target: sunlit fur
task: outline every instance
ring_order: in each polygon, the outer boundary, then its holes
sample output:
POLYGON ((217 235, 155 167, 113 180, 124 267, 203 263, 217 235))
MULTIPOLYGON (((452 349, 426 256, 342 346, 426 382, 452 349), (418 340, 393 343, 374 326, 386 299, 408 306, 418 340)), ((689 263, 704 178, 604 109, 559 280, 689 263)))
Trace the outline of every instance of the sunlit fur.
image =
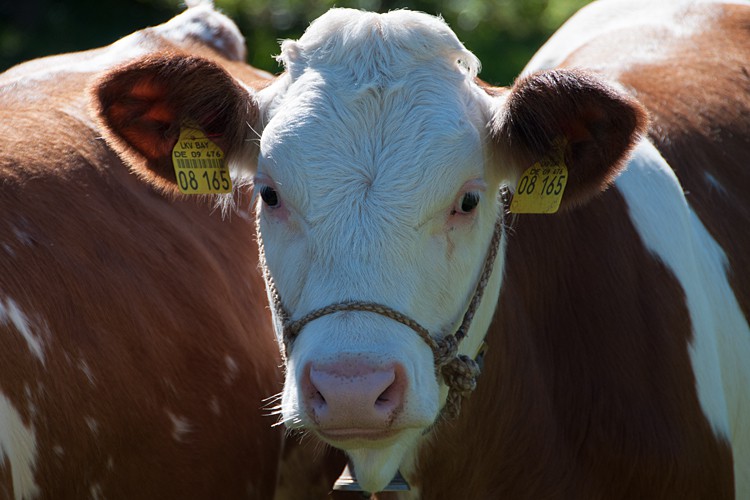
MULTIPOLYGON (((750 429, 746 415, 750 408, 750 399, 747 388, 750 377, 747 360, 750 349, 750 329, 731 284, 731 275, 740 271, 731 269, 726 252, 695 211, 700 201, 685 184, 690 165, 670 166, 651 141, 645 138, 636 149, 628 168, 614 185, 627 202, 630 216, 645 246, 676 276, 683 288, 692 326, 690 354, 696 389, 704 415, 718 439, 732 444, 736 498, 747 498, 750 493, 750 429)), ((560 65, 578 49, 607 33, 629 30, 634 31, 652 25, 670 33, 669 41, 675 36, 695 37, 721 17, 722 9, 699 9, 695 3, 683 2, 683 9, 676 9, 673 3, 637 2, 621 0, 591 4, 577 15, 575 27, 560 29, 538 52, 527 65, 524 74, 560 65), (643 6, 652 9, 651 14, 644 15, 643 6)), ((664 48, 669 45, 653 41, 658 50, 628 55, 646 63, 667 57, 679 59, 664 48)), ((724 197, 730 197, 722 185, 707 171, 708 183, 724 197)), ((732 145, 720 143, 721 154, 731 157, 732 145)), ((728 51, 722 59, 728 68, 732 68, 732 59, 728 51)), ((708 0, 699 4, 732 4, 708 0)), ((721 93, 712 80, 711 93, 721 93)), ((731 71, 726 70, 726 80, 731 82, 731 71)), ((724 99, 729 102, 737 98, 728 94, 724 99)), ((703 42, 691 41, 709 51, 703 42)), ((710 123, 710 118, 701 117, 701 122, 710 123)), ((658 76, 649 72, 649 77, 658 80, 658 76)), ((671 42, 672 51, 680 47, 671 42)), ((699 84, 693 81, 691 85, 698 89, 699 84)), ((728 168, 720 163, 713 167, 728 168)), ((700 164, 702 170, 710 165, 700 164)), ((726 123, 734 122, 726 117, 726 123)))
MULTIPOLYGON (((258 96, 265 120, 256 182, 274 185, 282 202, 278 208, 261 207, 261 230, 267 253, 268 264, 287 309, 296 318, 319 307, 347 300, 379 302, 410 316, 438 336, 454 331, 462 316, 481 269, 499 208, 496 195, 502 172, 490 168, 485 135, 493 102, 473 81, 480 63, 465 49, 442 20, 420 13, 397 11, 383 15, 336 8, 315 21, 299 41, 284 41, 280 58, 288 72, 258 96), (462 219, 450 216, 463 185, 477 179, 487 184, 476 212, 462 219)), ((312 426, 299 403, 299 373, 307 363, 333 360, 343 354, 358 354, 377 364, 399 362, 406 368, 407 384, 404 407, 392 425, 401 431, 394 443, 373 442, 370 446, 346 450, 353 459, 362 486, 374 491, 385 486, 425 429, 435 421, 448 391, 436 381, 431 350, 412 330, 394 321, 368 313, 352 312, 326 316, 307 325, 291 349, 281 405, 284 421, 291 427, 312 426)), ((490 320, 499 290, 501 272, 496 270, 475 323, 461 350, 474 356, 490 320)))

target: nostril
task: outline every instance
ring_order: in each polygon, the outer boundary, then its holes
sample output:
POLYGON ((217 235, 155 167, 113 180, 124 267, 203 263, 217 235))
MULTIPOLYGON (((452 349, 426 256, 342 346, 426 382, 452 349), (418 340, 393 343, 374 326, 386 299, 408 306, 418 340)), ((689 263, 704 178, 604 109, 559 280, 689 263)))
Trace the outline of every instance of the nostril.
POLYGON ((315 393, 312 398, 314 402, 321 404, 325 404, 325 399, 322 394, 318 391, 315 391, 315 393))
POLYGON ((375 402, 376 408, 381 410, 390 411, 394 410, 402 404, 405 390, 405 376, 402 372, 403 369, 398 365, 394 367, 393 376, 393 380, 377 398, 375 402))
POLYGON ((300 382, 305 405, 310 417, 323 427, 359 427, 364 428, 384 426, 391 422, 403 404, 406 382, 404 368, 399 364, 391 364, 387 365, 340 361, 335 363, 318 364, 314 363, 309 364, 304 371, 300 382))
POLYGON ((394 401, 397 391, 397 383, 395 380, 390 386, 378 396, 375 403, 379 406, 387 406, 394 401))

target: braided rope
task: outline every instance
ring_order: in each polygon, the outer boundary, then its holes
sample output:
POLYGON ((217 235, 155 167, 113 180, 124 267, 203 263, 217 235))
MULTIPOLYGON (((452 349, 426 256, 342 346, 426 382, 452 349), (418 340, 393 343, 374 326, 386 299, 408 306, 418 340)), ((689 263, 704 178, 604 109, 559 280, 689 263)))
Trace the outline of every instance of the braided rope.
POLYGON ((367 302, 352 301, 334 304, 315 310, 299 319, 294 321, 287 322, 285 326, 285 334, 292 340, 298 336, 302 328, 307 324, 319 318, 336 312, 349 311, 353 311, 372 312, 387 317, 405 325, 415 331, 430 347, 434 351, 438 349, 438 346, 427 330, 418 323, 407 316, 386 306, 380 304, 367 302))
POLYGON ((467 334, 475 314, 479 306, 485 290, 491 276, 496 258, 499 251, 503 225, 503 218, 501 214, 496 221, 486 257, 484 263, 482 272, 475 288, 475 291, 460 325, 455 334, 459 343, 467 334))
POLYGON ((480 374, 480 368, 477 362, 468 356, 459 354, 442 368, 442 375, 445 382, 449 389, 448 397, 443 411, 446 418, 451 419, 457 418, 460 412, 462 399, 467 397, 473 392, 476 387, 478 378, 480 374))
POLYGON ((291 348, 291 341, 286 334, 284 325, 288 324, 289 316, 282 304, 282 300, 267 264, 264 244, 260 230, 260 211, 256 209, 256 218, 255 222, 256 228, 256 235, 258 247, 258 255, 259 265, 266 287, 269 300, 273 315, 277 318, 282 327, 282 335, 283 345, 281 351, 281 356, 285 366, 288 358, 288 353, 291 348))
MULTIPOLYGON (((436 371, 450 390, 443 411, 444 418, 453 419, 459 415, 462 399, 468 397, 475 388, 481 371, 477 362, 468 356, 458 353, 458 345, 466 337, 491 275, 499 249, 503 225, 503 212, 497 219, 481 273, 460 325, 455 334, 450 334, 438 339, 433 338, 427 329, 409 317, 385 305, 370 302, 352 301, 337 303, 315 310, 294 321, 284 306, 280 295, 266 263, 265 250, 260 229, 260 211, 256 213, 256 230, 259 252, 259 262, 273 311, 281 324, 283 345, 282 356, 285 364, 293 342, 307 324, 324 316, 338 312, 351 311, 371 312, 394 320, 410 328, 421 337, 433 352, 436 371)), ((506 193, 501 192, 504 207, 506 193)))

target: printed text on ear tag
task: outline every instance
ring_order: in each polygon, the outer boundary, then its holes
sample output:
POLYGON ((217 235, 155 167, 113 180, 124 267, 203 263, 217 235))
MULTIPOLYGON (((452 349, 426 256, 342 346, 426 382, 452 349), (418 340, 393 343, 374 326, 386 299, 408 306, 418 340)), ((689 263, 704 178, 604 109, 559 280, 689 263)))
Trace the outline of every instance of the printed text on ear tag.
POLYGON ((179 191, 184 194, 211 194, 230 193, 232 189, 232 183, 226 163, 224 152, 199 129, 192 126, 183 126, 178 140, 173 149, 172 156, 179 191))
POLYGON ((515 191, 509 210, 513 213, 551 214, 558 211, 567 182, 568 176, 568 171, 564 161, 565 141, 561 139, 555 141, 552 153, 530 167, 523 172, 515 191))

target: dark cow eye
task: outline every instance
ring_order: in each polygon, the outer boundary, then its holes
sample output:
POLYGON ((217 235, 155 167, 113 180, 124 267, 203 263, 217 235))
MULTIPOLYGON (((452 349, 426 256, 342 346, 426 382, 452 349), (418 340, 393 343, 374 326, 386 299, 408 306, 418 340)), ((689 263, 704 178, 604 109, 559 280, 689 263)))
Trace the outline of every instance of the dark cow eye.
POLYGON ((462 213, 467 214, 471 212, 476 208, 479 203, 480 199, 479 193, 475 192, 468 192, 463 194, 459 200, 458 207, 458 212, 462 213))
POLYGON ((262 199, 269 207, 273 208, 279 206, 279 198, 277 192, 272 188, 268 186, 262 186, 260 189, 260 195, 262 199))

